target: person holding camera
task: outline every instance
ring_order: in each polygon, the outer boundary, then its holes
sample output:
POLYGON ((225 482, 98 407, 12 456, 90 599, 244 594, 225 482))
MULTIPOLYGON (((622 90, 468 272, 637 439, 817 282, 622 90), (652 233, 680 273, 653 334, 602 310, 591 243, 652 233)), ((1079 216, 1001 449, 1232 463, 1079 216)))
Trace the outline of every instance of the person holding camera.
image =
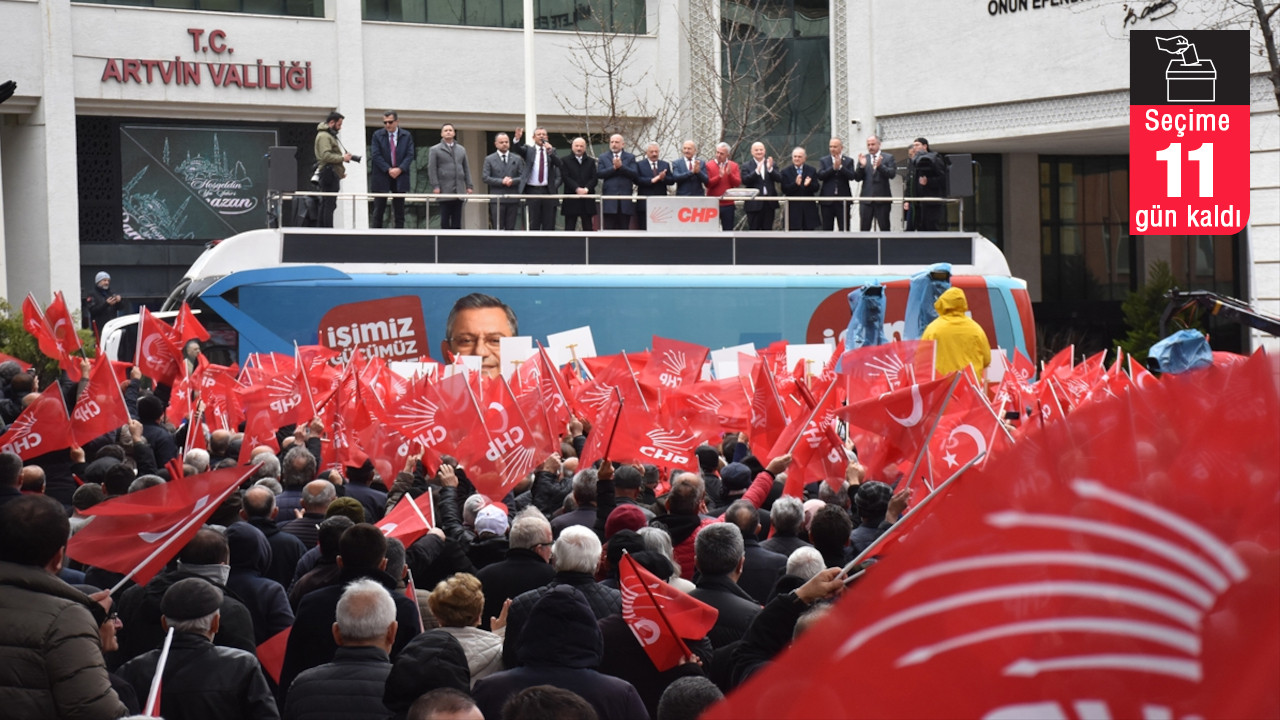
MULTIPOLYGON (((329 114, 324 122, 318 124, 314 147, 317 166, 316 176, 319 192, 335 193, 339 191, 341 179, 345 177, 344 163, 351 161, 360 162, 361 157, 348 153, 338 138, 338 134, 342 127, 344 116, 336 111, 329 114)), ((337 198, 333 196, 321 197, 318 227, 332 227, 337 198)))
POLYGON ((112 292, 110 288, 110 275, 104 271, 99 271, 95 277, 95 291, 85 298, 88 318, 99 331, 104 327, 106 323, 117 316, 120 308, 121 296, 112 292))

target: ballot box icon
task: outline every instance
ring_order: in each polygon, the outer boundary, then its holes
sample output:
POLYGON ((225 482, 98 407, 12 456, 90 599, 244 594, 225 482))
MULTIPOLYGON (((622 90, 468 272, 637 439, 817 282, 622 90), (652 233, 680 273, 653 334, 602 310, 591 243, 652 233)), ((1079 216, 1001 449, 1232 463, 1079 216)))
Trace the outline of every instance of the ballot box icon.
POLYGON ((1169 62, 1165 72, 1166 92, 1166 101, 1172 103, 1211 103, 1216 101, 1216 88, 1217 72, 1212 60, 1199 57, 1195 44, 1190 42, 1183 35, 1167 38, 1156 37, 1157 45, 1161 51, 1178 56, 1169 62))

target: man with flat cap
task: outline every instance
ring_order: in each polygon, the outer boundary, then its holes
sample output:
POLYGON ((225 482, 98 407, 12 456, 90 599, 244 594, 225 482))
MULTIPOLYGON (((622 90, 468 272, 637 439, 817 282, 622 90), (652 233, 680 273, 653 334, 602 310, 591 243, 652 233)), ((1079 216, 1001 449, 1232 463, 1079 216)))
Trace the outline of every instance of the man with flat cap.
MULTIPOLYGON (((211 642, 219 627, 222 592, 210 583, 198 578, 188 578, 174 584, 166 590, 162 602, 162 627, 176 631, 163 672, 159 713, 164 717, 202 720, 280 718, 278 709, 255 656, 243 650, 216 646, 211 642)), ((161 650, 148 651, 119 668, 119 674, 133 686, 140 699, 147 697, 156 671, 161 650)))

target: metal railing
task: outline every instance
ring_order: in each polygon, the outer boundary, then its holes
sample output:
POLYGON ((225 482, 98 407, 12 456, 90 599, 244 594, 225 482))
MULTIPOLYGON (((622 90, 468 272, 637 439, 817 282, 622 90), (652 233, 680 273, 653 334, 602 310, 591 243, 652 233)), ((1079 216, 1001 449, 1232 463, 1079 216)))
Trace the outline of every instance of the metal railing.
MULTIPOLYGON (((533 200, 562 200, 571 199, 595 201, 598 228, 604 228, 604 215, 601 200, 627 200, 643 202, 656 196, 630 195, 626 196, 595 194, 493 194, 481 193, 459 194, 437 193, 355 193, 311 191, 283 192, 272 191, 267 198, 269 210, 269 226, 277 226, 270 220, 282 218, 285 201, 314 199, 318 202, 321 198, 334 197, 337 203, 349 204, 350 218, 354 219, 361 210, 360 205, 376 198, 399 199, 405 202, 407 212, 411 204, 423 204, 422 216, 429 219, 432 204, 447 201, 481 202, 494 205, 499 208, 505 203, 533 200)), ((791 232, 790 214, 792 204, 806 203, 831 204, 840 203, 847 207, 846 221, 851 233, 860 220, 860 208, 863 203, 884 204, 899 206, 906 204, 936 204, 945 206, 954 204, 958 206, 958 231, 964 232, 964 205, 959 198, 846 197, 819 197, 757 196, 754 201, 776 203, 780 205, 780 224, 775 217, 775 231, 791 232)), ((522 213, 523 227, 529 228, 527 202, 522 213)), ((741 225, 746 219, 741 216, 736 224, 741 225)), ((747 231, 745 227, 735 227, 735 231, 747 231)), ((738 200, 734 203, 739 206, 747 200, 738 200)))

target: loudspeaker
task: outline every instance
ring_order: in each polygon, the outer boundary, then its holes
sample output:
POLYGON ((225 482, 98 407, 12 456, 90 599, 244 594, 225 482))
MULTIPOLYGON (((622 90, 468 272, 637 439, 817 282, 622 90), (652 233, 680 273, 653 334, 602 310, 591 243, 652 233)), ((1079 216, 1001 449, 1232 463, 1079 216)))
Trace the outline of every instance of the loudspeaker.
POLYGON ((974 165, 971 154, 962 153, 960 154, 951 154, 947 156, 950 162, 948 172, 948 196, 952 198, 972 197, 974 193, 974 165))
POLYGON ((273 146, 268 148, 268 192, 275 191, 285 193, 296 192, 298 188, 297 153, 297 148, 293 146, 273 146))

